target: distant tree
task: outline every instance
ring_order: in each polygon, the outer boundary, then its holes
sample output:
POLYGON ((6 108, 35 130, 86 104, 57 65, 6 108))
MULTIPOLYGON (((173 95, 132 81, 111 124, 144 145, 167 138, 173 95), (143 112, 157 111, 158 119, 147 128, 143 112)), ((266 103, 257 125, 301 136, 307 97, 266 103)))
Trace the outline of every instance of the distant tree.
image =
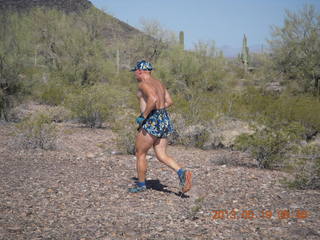
POLYGON ((216 46, 215 41, 198 41, 198 42, 194 44, 194 52, 198 55, 202 56, 203 57, 208 57, 213 58, 221 56, 223 54, 221 50, 220 52, 216 46))
POLYGON ((161 25, 158 21, 154 20, 141 19, 140 22, 142 26, 142 31, 153 38, 168 44, 170 45, 178 43, 177 42, 177 38, 176 33, 172 32, 173 31, 168 30, 161 26, 161 25))
POLYGON ((143 43, 139 46, 138 50, 144 57, 150 60, 155 61, 159 56, 162 52, 165 49, 169 46, 176 45, 178 44, 177 37, 175 33, 171 31, 164 29, 158 21, 152 20, 141 19, 142 29, 142 30, 147 36, 143 36, 139 37, 140 39, 140 43, 143 43))
POLYGON ((286 11, 286 17, 283 27, 274 27, 270 44, 275 68, 286 75, 288 79, 297 82, 300 90, 304 92, 312 92, 317 95, 320 95, 320 85, 319 81, 320 77, 320 16, 313 5, 306 5, 299 13, 293 13, 289 11, 286 11))

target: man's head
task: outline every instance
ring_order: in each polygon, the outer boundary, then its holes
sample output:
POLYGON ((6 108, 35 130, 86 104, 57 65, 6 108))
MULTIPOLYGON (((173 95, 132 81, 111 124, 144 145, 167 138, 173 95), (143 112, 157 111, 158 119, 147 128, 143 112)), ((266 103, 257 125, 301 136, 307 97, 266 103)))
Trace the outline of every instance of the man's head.
POLYGON ((139 61, 137 62, 135 67, 130 70, 133 71, 140 70, 147 71, 151 71, 155 68, 153 68, 151 63, 144 60, 139 61))
POLYGON ((138 61, 135 67, 131 69, 131 71, 135 72, 135 76, 138 81, 141 81, 142 79, 149 78, 151 74, 151 71, 155 68, 153 68, 151 63, 144 60, 140 61, 138 61))

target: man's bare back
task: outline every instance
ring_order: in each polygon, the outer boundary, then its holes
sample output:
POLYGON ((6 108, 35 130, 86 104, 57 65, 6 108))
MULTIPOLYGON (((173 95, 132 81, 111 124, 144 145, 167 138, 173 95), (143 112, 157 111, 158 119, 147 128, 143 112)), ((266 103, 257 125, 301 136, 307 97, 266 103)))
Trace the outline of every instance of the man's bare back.
POLYGON ((154 78, 152 78, 147 82, 139 83, 139 88, 137 96, 138 96, 140 104, 140 108, 141 112, 144 112, 146 107, 147 99, 147 95, 142 91, 147 89, 149 95, 153 96, 156 100, 155 107, 155 109, 163 109, 167 107, 168 107, 168 103, 166 106, 166 93, 167 91, 163 84, 158 80, 154 78), (140 86, 143 85, 145 86, 140 86))
POLYGON ((138 87, 139 89, 137 95, 140 105, 140 109, 141 113, 145 113, 144 116, 146 118, 150 112, 154 109, 162 109, 167 108, 173 104, 172 98, 171 97, 168 91, 163 84, 159 80, 154 78, 150 76, 146 81, 140 81, 138 87), (149 102, 154 102, 154 104, 151 109, 147 109, 147 113, 146 114, 146 110, 148 103, 149 102))

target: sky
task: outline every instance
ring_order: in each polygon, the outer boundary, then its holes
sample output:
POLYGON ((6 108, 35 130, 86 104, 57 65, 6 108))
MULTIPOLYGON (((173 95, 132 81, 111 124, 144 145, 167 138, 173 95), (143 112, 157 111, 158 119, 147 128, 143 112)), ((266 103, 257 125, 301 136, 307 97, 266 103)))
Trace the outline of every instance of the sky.
POLYGON ((315 6, 319 14, 320 11, 320 0, 157 0, 142 1, 124 0, 90 0, 98 8, 138 29, 143 29, 142 19, 159 22, 161 27, 167 30, 175 32, 178 35, 180 31, 184 31, 185 48, 191 50, 196 43, 214 41, 216 46, 224 51, 226 56, 236 55, 241 49, 242 45, 243 35, 246 34, 250 51, 258 51, 268 46, 267 41, 271 36, 271 26, 283 26, 284 20, 286 15, 285 10, 293 12, 301 11, 306 4, 315 6))

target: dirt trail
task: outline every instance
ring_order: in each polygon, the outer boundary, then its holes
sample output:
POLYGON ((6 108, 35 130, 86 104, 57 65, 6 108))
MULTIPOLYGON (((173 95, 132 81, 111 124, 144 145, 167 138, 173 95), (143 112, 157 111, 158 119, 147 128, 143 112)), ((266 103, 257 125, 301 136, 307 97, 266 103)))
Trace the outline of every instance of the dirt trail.
POLYGON ((0 239, 168 239, 320 239, 320 192, 311 190, 290 190, 278 182, 287 174, 282 172, 258 169, 254 167, 221 165, 221 162, 254 163, 241 153, 222 150, 205 151, 177 146, 169 146, 169 153, 187 168, 193 171, 194 183, 192 190, 185 195, 179 193, 177 175, 152 157, 149 161, 148 182, 148 191, 138 194, 128 194, 127 189, 135 180, 135 161, 133 156, 110 154, 116 150, 115 134, 107 129, 88 129, 75 124, 61 123, 57 125, 59 130, 58 147, 56 151, 32 150, 20 150, 14 147, 14 138, 11 133, 12 124, 0 124, 0 239), (228 215, 222 215, 222 210, 228 210, 228 215))

